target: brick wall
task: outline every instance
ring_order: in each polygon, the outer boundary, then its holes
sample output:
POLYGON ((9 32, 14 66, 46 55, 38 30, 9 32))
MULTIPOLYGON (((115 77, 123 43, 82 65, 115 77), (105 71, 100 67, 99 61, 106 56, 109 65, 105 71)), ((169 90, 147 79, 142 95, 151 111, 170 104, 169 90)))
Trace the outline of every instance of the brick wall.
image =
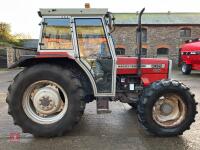
POLYGON ((8 47, 7 50, 7 66, 10 67, 14 62, 15 64, 15 60, 14 49, 10 47, 8 47))
MULTIPOLYGON (((7 51, 7 65, 8 67, 12 65, 14 62, 15 64, 16 58, 17 60, 20 56, 21 55, 31 54, 35 54, 35 53, 31 51, 21 50, 15 49, 15 50, 11 47, 5 47, 5 48, 7 51)), ((38 43, 38 39, 24 39, 22 43, 22 47, 27 48, 37 48, 38 43)))
MULTIPOLYGON (((167 26, 142 26, 147 29, 147 42, 143 43, 143 48, 147 48, 147 57, 157 57, 157 49, 163 47, 168 48, 169 50, 169 55, 162 57, 167 57, 173 60, 173 64, 176 65, 178 62, 178 53, 180 45, 186 40, 189 39, 200 37, 200 26, 183 26, 179 25, 169 26, 165 25, 167 26), (187 38, 180 38, 180 29, 184 27, 187 27, 191 29, 191 37, 187 38)), ((124 25, 122 26, 117 26, 115 31, 112 34, 116 45, 122 45, 126 47, 126 55, 131 55, 135 54, 135 49, 137 48, 136 39, 136 30, 137 26, 124 25)))

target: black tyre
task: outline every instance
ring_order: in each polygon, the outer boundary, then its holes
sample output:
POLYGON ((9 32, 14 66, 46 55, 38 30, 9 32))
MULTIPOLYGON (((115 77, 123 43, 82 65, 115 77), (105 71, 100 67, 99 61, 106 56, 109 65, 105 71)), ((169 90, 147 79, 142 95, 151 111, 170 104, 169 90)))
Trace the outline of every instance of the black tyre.
POLYGON ((8 113, 13 117, 14 123, 22 128, 23 132, 33 134, 34 136, 45 137, 52 137, 61 136, 72 129, 74 126, 80 119, 84 111, 85 105, 84 101, 82 101, 84 96, 84 91, 82 88, 81 82, 76 78, 73 75, 70 71, 59 66, 47 64, 41 64, 30 67, 24 70, 16 76, 13 82, 8 89, 8 95, 6 100, 9 106, 8 113))
POLYGON ((138 119, 145 129, 151 133, 158 136, 174 136, 181 135, 185 130, 190 129, 190 125, 195 121, 195 116, 197 112, 196 109, 196 104, 194 99, 194 95, 190 92, 189 88, 183 84, 173 80, 162 80, 152 84, 147 88, 143 92, 141 98, 138 103, 138 119))
POLYGON ((183 63, 181 67, 181 70, 184 75, 189 75, 190 74, 192 69, 191 67, 192 66, 185 63, 183 63))

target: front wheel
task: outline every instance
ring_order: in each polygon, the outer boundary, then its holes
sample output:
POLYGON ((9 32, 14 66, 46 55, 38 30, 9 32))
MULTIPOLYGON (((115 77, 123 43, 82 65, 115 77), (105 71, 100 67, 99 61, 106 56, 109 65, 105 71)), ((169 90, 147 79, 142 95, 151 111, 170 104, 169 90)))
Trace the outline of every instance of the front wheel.
POLYGON ((83 113, 85 106, 85 104, 83 100, 84 96, 84 91, 82 87, 81 83, 78 79, 74 77, 72 72, 60 66, 48 64, 39 64, 26 69, 20 73, 15 77, 14 82, 10 86, 8 90, 7 102, 9 106, 8 112, 13 118, 15 124, 20 126, 24 132, 33 134, 35 136, 47 137, 51 137, 60 136, 71 130, 74 126, 80 119, 83 113))
POLYGON ((184 75, 189 75, 190 74, 192 69, 191 66, 191 65, 184 63, 183 63, 181 67, 181 70, 184 75))
POLYGON ((194 99, 194 95, 190 92, 189 88, 183 84, 173 80, 163 80, 156 82, 151 85, 145 89, 138 103, 138 118, 140 122, 149 132, 154 134, 158 136, 174 136, 181 135, 185 130, 189 129, 191 124, 195 121, 195 116, 197 112, 196 109, 196 104, 194 99))

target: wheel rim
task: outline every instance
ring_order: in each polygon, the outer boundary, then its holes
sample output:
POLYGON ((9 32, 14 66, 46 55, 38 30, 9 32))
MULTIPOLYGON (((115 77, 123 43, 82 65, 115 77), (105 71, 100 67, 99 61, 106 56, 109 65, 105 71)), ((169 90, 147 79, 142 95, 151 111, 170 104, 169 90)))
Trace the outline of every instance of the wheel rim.
POLYGON ((173 127, 180 124, 185 118, 186 112, 186 107, 181 97, 176 94, 167 94, 160 97, 159 97, 158 101, 154 104, 152 112, 153 116, 153 120, 158 124, 164 127, 173 127))
POLYGON ((46 80, 42 80, 34 83, 29 86, 24 93, 22 103, 23 109, 27 116, 33 121, 40 124, 51 124, 56 122, 60 120, 64 116, 67 111, 68 105, 68 100, 66 92, 65 92, 61 86, 56 83, 52 81, 46 80))

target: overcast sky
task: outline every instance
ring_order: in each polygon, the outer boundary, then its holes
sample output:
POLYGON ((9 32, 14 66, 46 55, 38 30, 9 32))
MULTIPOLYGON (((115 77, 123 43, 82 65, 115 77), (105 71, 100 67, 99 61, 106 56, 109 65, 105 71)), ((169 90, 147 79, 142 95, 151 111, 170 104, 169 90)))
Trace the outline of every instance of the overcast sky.
POLYGON ((165 12, 169 11, 174 12, 200 12, 200 0, 136 0, 80 0, 0 0, 0 22, 6 22, 11 24, 13 34, 14 33, 23 33, 30 34, 34 38, 38 38, 39 34, 39 28, 38 24, 40 21, 39 15, 38 17, 37 12, 40 8, 84 8, 84 3, 89 2, 92 8, 108 8, 112 12, 136 12, 146 6, 146 12, 165 12))

